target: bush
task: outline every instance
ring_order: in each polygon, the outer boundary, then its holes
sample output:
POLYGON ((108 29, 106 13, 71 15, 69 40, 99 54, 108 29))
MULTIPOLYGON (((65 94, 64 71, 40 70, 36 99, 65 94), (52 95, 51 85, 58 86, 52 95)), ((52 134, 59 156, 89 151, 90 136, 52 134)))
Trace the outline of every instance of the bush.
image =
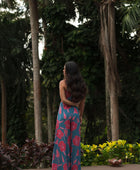
POLYGON ((25 144, 20 148, 18 146, 14 144, 10 146, 8 145, 4 145, 0 144, 0 167, 3 169, 12 170, 16 169, 19 170, 22 168, 36 168, 43 161, 46 167, 50 167, 51 165, 52 155, 53 147, 53 143, 49 144, 43 144, 45 143, 40 144, 40 145, 35 142, 35 140, 29 140, 27 139, 25 144))
POLYGON ((108 142, 101 144, 97 145, 99 146, 92 144, 94 145, 84 145, 82 142, 81 145, 82 154, 81 157, 81 164, 82 166, 99 165, 106 165, 108 164, 108 160, 113 158, 120 159, 121 159, 123 163, 140 163, 140 145, 139 143, 133 144, 129 144, 124 140, 120 140, 116 141, 108 142))

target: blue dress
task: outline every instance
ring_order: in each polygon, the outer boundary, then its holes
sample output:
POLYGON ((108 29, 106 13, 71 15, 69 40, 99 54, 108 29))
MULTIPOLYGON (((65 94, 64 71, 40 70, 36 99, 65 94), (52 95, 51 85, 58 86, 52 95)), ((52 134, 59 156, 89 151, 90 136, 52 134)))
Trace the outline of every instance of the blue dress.
MULTIPOLYGON (((52 170, 81 170, 81 165, 80 161, 81 157, 80 146, 80 122, 79 111, 77 107, 73 106, 69 106, 61 102, 59 108, 56 125, 55 137, 53 153, 52 164, 52 170)), ((70 94, 66 91, 65 90, 66 96, 66 98, 70 100, 70 94)))

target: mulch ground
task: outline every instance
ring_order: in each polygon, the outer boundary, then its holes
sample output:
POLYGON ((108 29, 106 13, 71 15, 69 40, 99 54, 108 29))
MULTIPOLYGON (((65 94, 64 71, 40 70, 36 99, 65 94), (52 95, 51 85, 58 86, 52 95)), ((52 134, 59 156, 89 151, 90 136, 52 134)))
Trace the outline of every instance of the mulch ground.
MULTIPOLYGON (((82 167, 81 170, 140 170, 140 164, 129 164, 127 165, 123 165, 119 167, 105 166, 94 166, 82 167)), ((27 169, 30 170, 51 170, 51 168, 47 168, 49 169, 27 169)))

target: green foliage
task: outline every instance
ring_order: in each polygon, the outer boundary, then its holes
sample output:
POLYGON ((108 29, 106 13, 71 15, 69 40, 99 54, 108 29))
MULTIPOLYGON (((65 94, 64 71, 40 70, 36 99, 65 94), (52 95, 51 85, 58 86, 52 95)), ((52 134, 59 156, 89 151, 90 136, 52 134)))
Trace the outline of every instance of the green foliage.
POLYGON ((121 3, 121 5, 119 9, 120 13, 120 17, 122 21, 122 30, 123 36, 126 31, 130 33, 138 29, 139 29, 140 17, 140 6, 138 1, 132 2, 134 1, 128 1, 130 2, 125 2, 121 3))
POLYGON ((29 89, 29 80, 31 65, 30 50, 28 44, 25 42, 27 42, 29 31, 29 24, 28 20, 23 19, 13 13, 7 12, 1 12, 0 15, 0 32, 1 30, 0 39, 0 76, 4 79, 6 83, 7 99, 7 121, 8 119, 7 126, 7 135, 8 143, 12 143, 14 142, 18 144, 22 144, 25 139, 27 135, 25 127, 25 113, 28 105, 26 100, 29 89), (25 46, 26 43, 26 47, 25 46))
POLYGON ((82 154, 81 161, 81 165, 83 166, 100 165, 105 165, 109 164, 108 160, 113 158, 120 159, 121 159, 123 163, 139 163, 140 161, 140 145, 139 143, 131 144, 128 143, 124 140, 120 140, 116 141, 108 142, 102 144, 96 145, 83 145, 85 144, 81 143, 82 154))

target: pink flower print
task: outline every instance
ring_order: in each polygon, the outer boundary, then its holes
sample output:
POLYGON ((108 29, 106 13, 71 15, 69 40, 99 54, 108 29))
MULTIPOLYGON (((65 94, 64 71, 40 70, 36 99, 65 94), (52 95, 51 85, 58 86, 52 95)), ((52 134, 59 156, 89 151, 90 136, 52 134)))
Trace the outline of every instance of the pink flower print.
POLYGON ((64 109, 68 109, 72 106, 67 105, 64 103, 63 102, 63 107, 64 109))
POLYGON ((79 146, 80 144, 80 137, 79 136, 75 136, 73 140, 73 144, 76 146, 79 146))
POLYGON ((65 125, 66 129, 70 129, 70 120, 66 120, 65 123, 65 125))
POLYGON ((63 152, 66 150, 66 144, 62 141, 60 141, 58 145, 62 153, 63 152))
POLYGON ((74 113, 78 113, 77 109, 75 107, 74 109, 74 113))
POLYGON ((77 152, 76 156, 79 156, 79 150, 77 150, 77 152))
POLYGON ((81 164, 78 160, 78 165, 80 165, 81 164))
POLYGON ((62 155, 62 160, 64 163, 64 159, 62 155))
POLYGON ((77 127, 77 123, 75 123, 74 120, 71 124, 71 130, 74 131, 77 127))
POLYGON ((58 144, 58 138, 55 143, 56 144, 58 144))
POLYGON ((59 127, 59 121, 57 119, 56 128, 57 130, 59 127))
POLYGON ((55 158, 55 154, 53 154, 53 161, 55 158))
POLYGON ((63 170, 67 170, 67 164, 66 162, 63 166, 63 170))
POLYGON ((59 129, 58 128, 56 135, 60 140, 64 135, 63 132, 59 129))
POLYGON ((77 117, 77 121, 79 124, 79 119, 77 117))
POLYGON ((65 137, 66 135, 67 137, 68 131, 66 128, 64 131, 65 137))
POLYGON ((72 166, 72 170, 78 170, 78 166, 76 164, 72 166))
POLYGON ((52 166, 52 170, 57 170, 57 164, 53 163, 52 166))
POLYGON ((66 119, 67 118, 65 112, 64 115, 64 119, 66 119))
POLYGON ((60 105, 59 111, 60 115, 62 113, 62 109, 60 105))
POLYGON ((58 158, 60 155, 58 149, 56 151, 56 157, 58 158))
POLYGON ((76 159, 73 163, 75 164, 77 160, 76 159))

